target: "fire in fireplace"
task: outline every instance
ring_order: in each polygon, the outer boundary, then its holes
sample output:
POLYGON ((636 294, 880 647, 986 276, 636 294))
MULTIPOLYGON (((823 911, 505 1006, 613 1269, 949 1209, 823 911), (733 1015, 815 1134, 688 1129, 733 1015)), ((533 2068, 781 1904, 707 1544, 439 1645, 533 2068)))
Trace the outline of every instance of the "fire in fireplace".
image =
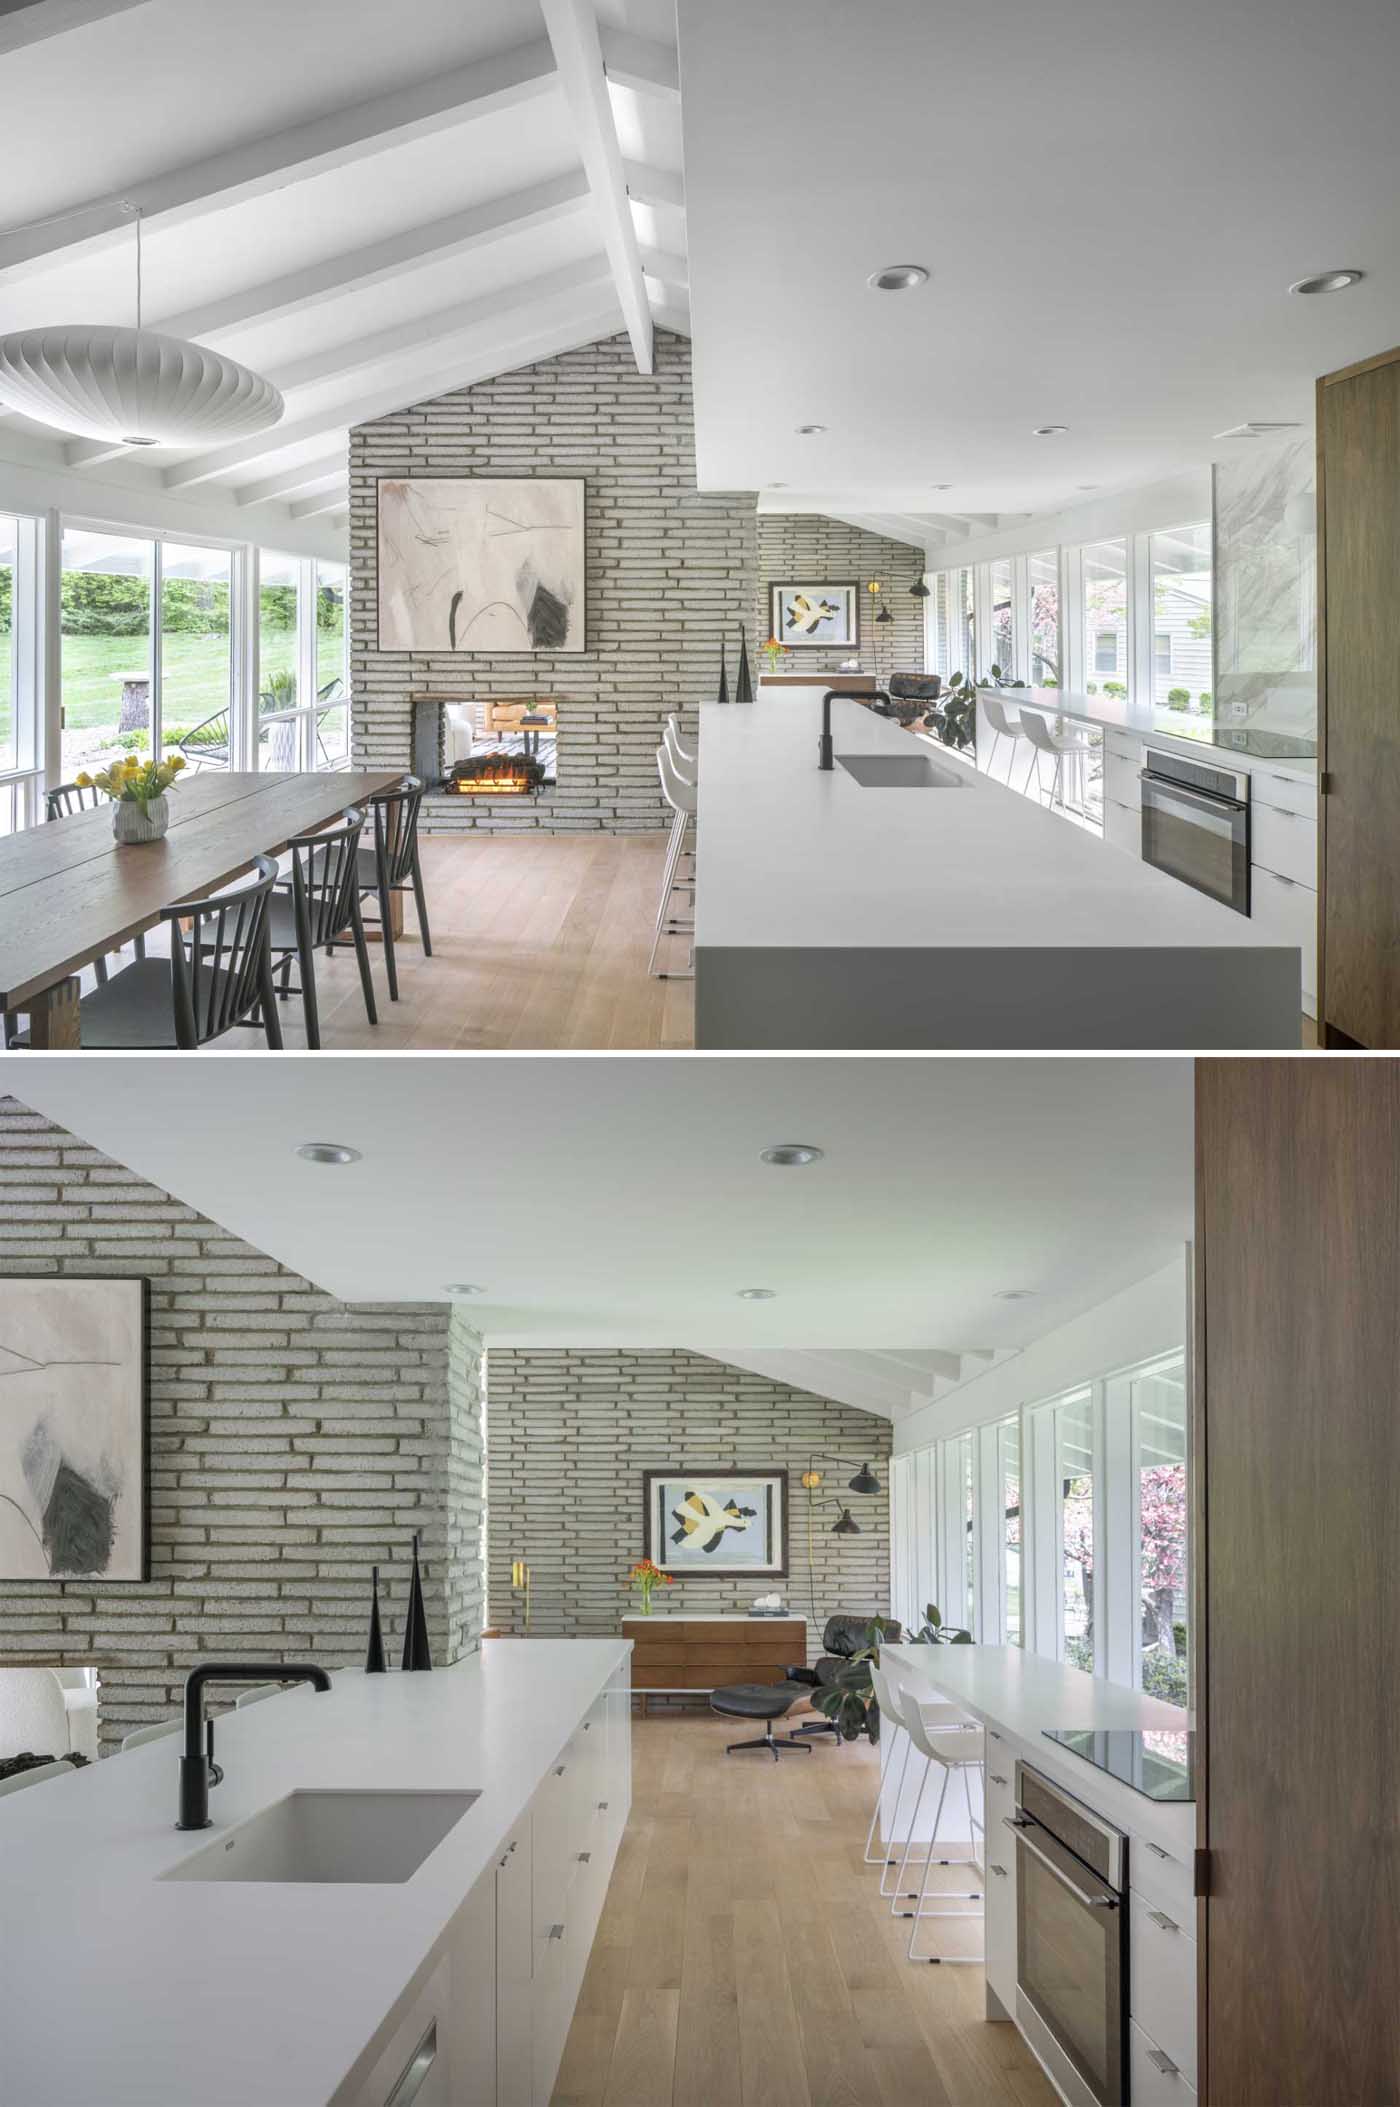
POLYGON ((543 765, 534 755, 493 751, 480 754, 454 764, 444 788, 449 792, 464 795, 531 795, 538 791, 547 776, 543 765))

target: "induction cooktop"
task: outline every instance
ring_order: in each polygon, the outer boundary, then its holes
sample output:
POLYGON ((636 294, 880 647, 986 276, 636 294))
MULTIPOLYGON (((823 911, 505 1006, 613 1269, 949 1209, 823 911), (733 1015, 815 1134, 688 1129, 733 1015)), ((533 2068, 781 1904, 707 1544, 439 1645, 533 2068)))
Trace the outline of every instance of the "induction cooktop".
POLYGON ((1253 758, 1267 760, 1316 760, 1318 751, 1317 738, 1260 729, 1235 728, 1212 719, 1187 720, 1177 713, 1157 712, 1154 716, 1153 734, 1240 753, 1253 758))
POLYGON ((1045 1736, 1151 1800, 1162 1802, 1192 1802, 1195 1797, 1193 1753, 1194 1735, 1190 1730, 1143 1730, 1043 1729, 1045 1736))

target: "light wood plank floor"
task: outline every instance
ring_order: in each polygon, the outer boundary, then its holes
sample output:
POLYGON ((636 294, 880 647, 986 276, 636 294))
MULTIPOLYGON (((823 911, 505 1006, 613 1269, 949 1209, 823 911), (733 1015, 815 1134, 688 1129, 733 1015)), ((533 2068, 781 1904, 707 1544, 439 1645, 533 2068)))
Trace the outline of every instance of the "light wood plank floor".
POLYGON ((913 1966, 904 1958, 909 1926, 891 1918, 878 1896, 878 1871, 861 1860, 878 1767, 877 1752, 822 1737, 810 1755, 723 1754, 726 1740, 746 1738, 745 1725, 697 1713, 633 1720, 634 1801, 555 2089, 554 2107, 1054 2107, 1053 2091, 1012 2026, 985 2022, 981 1968, 913 1966))
MULTIPOLYGON (((693 983, 648 978, 647 967, 666 838, 657 833, 636 835, 425 837, 421 845, 434 956, 423 959, 411 897, 405 900, 405 934, 397 949, 401 1000, 389 1004, 379 945, 372 946, 380 1025, 368 1026, 352 950, 317 962, 322 1044, 326 1050, 485 1049, 689 1049, 693 1043, 693 983)), ((305 1046, 300 1003, 294 999, 281 1010, 287 1047, 305 1046)), ((669 964, 686 964, 684 942, 672 938, 669 964)), ((222 1051, 256 1041, 240 1033, 221 1043, 222 1051)))

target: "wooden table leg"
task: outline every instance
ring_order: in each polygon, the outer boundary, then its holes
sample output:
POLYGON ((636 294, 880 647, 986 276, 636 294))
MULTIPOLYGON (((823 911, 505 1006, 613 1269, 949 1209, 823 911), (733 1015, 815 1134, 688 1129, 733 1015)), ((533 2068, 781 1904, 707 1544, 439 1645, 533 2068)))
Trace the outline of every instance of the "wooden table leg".
MULTIPOLYGON (((404 935, 404 892, 396 890, 390 893, 390 930, 396 942, 404 935)), ((371 942, 382 942, 377 918, 365 922, 366 937, 371 942)))
POLYGON ((58 983, 33 998, 28 1006, 30 1021, 30 1044, 34 1050, 75 1050, 81 1046, 79 1015, 80 982, 75 976, 58 983))

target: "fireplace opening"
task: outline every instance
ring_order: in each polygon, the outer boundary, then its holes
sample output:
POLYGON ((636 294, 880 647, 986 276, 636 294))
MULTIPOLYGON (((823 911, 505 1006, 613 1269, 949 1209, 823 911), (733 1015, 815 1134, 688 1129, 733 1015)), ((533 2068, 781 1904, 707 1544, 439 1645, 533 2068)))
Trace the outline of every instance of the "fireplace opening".
POLYGON ((545 766, 536 756, 527 753, 496 750, 474 755, 466 760, 455 762, 443 787, 446 792, 461 795, 534 795, 546 781, 545 766))

